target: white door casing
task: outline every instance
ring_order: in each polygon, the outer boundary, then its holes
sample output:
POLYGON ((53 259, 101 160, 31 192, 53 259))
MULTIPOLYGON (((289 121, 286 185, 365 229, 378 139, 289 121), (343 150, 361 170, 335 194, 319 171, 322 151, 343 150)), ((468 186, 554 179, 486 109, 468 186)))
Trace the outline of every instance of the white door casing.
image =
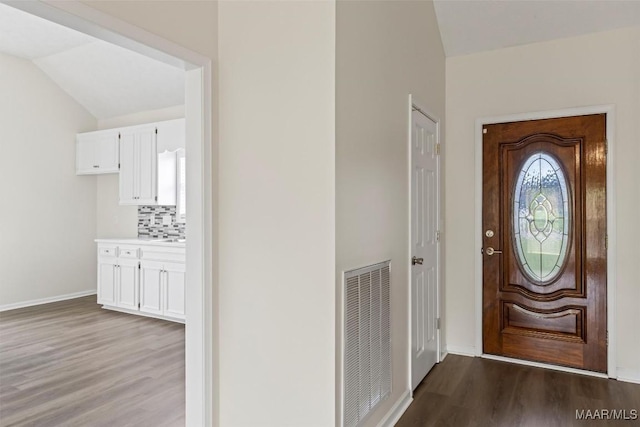
POLYGON ((411 121, 411 264, 411 311, 412 315, 411 360, 411 385, 414 390, 438 360, 438 310, 439 244, 439 188, 440 182, 439 157, 438 124, 419 111, 413 110, 411 121))

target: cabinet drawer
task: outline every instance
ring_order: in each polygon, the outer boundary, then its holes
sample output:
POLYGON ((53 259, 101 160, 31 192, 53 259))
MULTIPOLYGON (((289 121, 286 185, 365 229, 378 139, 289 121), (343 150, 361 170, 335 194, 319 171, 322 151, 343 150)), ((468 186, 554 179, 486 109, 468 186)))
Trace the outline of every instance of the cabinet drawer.
POLYGON ((123 248, 121 247, 119 251, 119 257, 122 258, 126 258, 137 259, 139 256, 139 249, 137 248, 123 248))
POLYGON ((115 247, 108 247, 100 246, 98 250, 99 255, 102 256, 110 256, 114 257, 116 256, 117 248, 115 247))

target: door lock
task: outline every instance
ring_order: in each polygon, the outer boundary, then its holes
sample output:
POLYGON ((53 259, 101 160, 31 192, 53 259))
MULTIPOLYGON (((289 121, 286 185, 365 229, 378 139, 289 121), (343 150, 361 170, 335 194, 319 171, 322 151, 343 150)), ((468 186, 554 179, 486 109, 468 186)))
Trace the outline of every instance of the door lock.
POLYGON ((502 251, 500 250, 495 250, 495 249, 491 247, 487 247, 484 251, 486 254, 490 256, 496 254, 502 254, 502 251))
POLYGON ((424 258, 418 258, 414 256, 412 258, 412 265, 423 265, 424 258))

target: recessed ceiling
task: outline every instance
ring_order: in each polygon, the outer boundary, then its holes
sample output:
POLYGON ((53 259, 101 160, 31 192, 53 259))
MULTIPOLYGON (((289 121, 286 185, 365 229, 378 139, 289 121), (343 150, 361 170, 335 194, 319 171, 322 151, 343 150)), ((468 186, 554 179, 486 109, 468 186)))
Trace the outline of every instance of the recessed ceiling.
POLYGON ((184 70, 166 64, 128 50, 96 39, 92 37, 0 3, 0 52, 31 60, 57 84, 96 118, 101 119, 184 104, 184 70))
POLYGON ((592 0, 547 0, 543 1, 511 0, 503 1, 489 0, 462 1, 458 0, 435 0, 434 4, 446 56, 453 56, 549 40, 626 27, 640 25, 640 1, 592 0))

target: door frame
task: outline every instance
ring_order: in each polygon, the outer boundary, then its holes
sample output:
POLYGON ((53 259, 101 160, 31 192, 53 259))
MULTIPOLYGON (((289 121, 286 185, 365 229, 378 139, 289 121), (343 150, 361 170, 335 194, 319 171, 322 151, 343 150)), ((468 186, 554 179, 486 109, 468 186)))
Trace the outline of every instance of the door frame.
POLYGON ((186 248, 188 255, 186 261, 187 276, 186 309, 189 313, 189 326, 185 330, 185 358, 186 402, 185 413, 187 425, 209 426, 217 424, 218 391, 216 379, 218 346, 216 334, 217 322, 213 313, 217 313, 217 276, 213 274, 217 251, 214 245, 216 229, 214 225, 214 196, 217 192, 217 179, 213 172, 214 155, 217 151, 217 140, 212 132, 213 108, 212 90, 213 84, 211 59, 131 24, 75 0, 51 3, 45 0, 31 1, 0 0, 0 2, 48 20, 185 70, 185 104, 187 141, 186 150, 193 154, 187 157, 189 176, 187 187, 193 196, 188 199, 188 220, 186 248))
MULTIPOLYGON (((437 357, 437 364, 443 360, 442 354, 441 343, 442 320, 441 317, 442 309, 441 305, 442 297, 441 283, 442 271, 442 243, 443 239, 442 226, 442 158, 441 121, 439 118, 427 109, 410 94, 408 95, 408 130, 407 147, 408 173, 407 177, 408 187, 408 240, 407 244, 408 252, 407 265, 408 291, 408 308, 407 312, 408 332, 408 367, 407 376, 409 387, 411 389, 412 377, 412 336, 413 332, 412 327, 412 318, 413 314, 412 309, 412 267, 409 261, 412 250, 411 238, 412 228, 412 214, 411 197, 413 188, 412 183, 412 138, 413 124, 412 113, 415 106, 421 113, 431 120, 436 123, 436 141, 440 144, 441 150, 437 160, 438 164, 438 179, 437 198, 438 202, 437 215, 438 230, 440 231, 440 238, 438 242, 437 249, 436 302, 437 319, 441 319, 437 329, 436 345, 437 357)), ((410 390, 412 395, 414 391, 410 390)))
POLYGON ((475 146, 475 240, 474 244, 475 254, 474 278, 475 286, 475 330, 476 334, 475 351, 475 356, 518 363, 533 366, 600 377, 617 378, 616 347, 616 235, 616 208, 614 167, 615 163, 615 105, 609 104, 564 109, 523 113, 501 116, 477 118, 475 122, 475 146), (584 370, 487 354, 483 353, 483 314, 482 293, 483 289, 482 274, 482 183, 483 161, 482 153, 483 135, 483 126, 490 124, 579 116, 593 114, 606 114, 606 136, 608 144, 606 167, 606 184, 607 232, 608 236, 607 255, 607 325, 608 337, 607 360, 608 367, 607 374, 602 374, 584 370))

